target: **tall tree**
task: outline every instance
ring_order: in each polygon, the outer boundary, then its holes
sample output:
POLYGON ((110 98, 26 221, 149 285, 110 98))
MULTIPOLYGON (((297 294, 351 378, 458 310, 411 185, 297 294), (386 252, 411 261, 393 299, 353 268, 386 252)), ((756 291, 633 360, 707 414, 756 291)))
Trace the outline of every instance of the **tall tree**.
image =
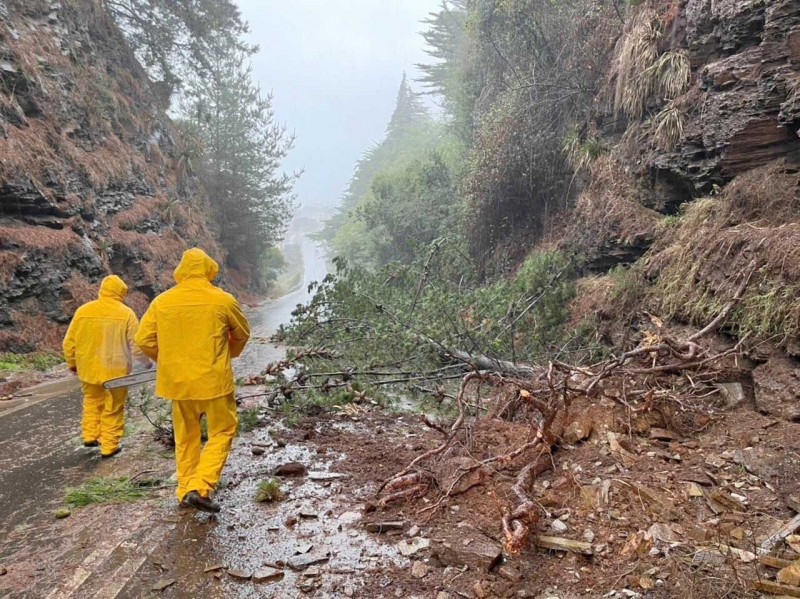
POLYGON ((233 47, 229 52, 216 58, 209 76, 190 79, 183 108, 189 119, 194 123, 205 146, 200 172, 219 227, 220 242, 227 251, 228 264, 241 270, 249 271, 257 282, 260 278, 260 270, 266 252, 280 240, 293 211, 294 199, 292 192, 298 174, 286 174, 281 171, 281 163, 293 146, 295 136, 288 134, 285 126, 276 122, 272 104, 272 94, 264 96, 254 83, 247 54, 233 47))
MULTIPOLYGON (((327 223, 320 237, 331 242, 342 229, 351 217, 351 211, 364 201, 375 178, 382 172, 408 165, 424 153, 432 149, 439 138, 440 131, 433 121, 429 112, 417 93, 412 88, 408 79, 404 73, 397 95, 395 108, 382 141, 369 148, 358 161, 352 178, 341 200, 339 210, 327 223)), ((341 243, 334 243, 335 248, 340 249, 341 243)))
POLYGON ((173 89, 180 87, 182 79, 190 73, 200 76, 209 70, 217 54, 235 48, 238 53, 253 54, 258 49, 243 41, 243 37, 249 30, 234 0, 100 0, 102 5, 126 36, 131 47, 154 78, 163 80, 173 89))
POLYGON ((409 129, 430 118, 430 115, 427 109, 421 101, 418 94, 413 91, 408 81, 405 72, 397 95, 396 107, 388 125, 386 136, 386 143, 391 144, 400 139, 408 133, 409 129))
POLYGON ((453 96, 459 68, 463 59, 468 38, 466 28, 468 15, 466 3, 462 0, 444 0, 438 12, 432 12, 423 22, 428 28, 421 33, 426 45, 425 51, 435 62, 416 65, 422 74, 418 81, 428 88, 429 92, 446 98, 453 96))

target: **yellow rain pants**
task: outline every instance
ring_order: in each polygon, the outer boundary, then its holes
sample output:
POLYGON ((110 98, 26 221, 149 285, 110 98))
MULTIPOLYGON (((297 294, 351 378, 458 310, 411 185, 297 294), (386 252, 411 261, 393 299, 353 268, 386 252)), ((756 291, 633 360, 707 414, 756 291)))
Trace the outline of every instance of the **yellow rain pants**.
POLYGON ((67 364, 82 382, 84 394, 83 438, 85 442, 101 441, 101 451, 107 455, 117 448, 124 424, 124 405, 127 394, 122 390, 110 393, 102 389, 102 384, 110 379, 131 374, 134 360, 149 364, 148 360, 139 349, 134 340, 139 324, 134 312, 122 302, 129 289, 119 277, 112 275, 102 280, 98 299, 83 305, 76 311, 63 342, 63 349, 67 364))
POLYGON ((202 401, 174 401, 172 410, 176 452, 177 477, 178 481, 177 496, 179 501, 190 491, 196 491, 205 498, 216 488, 236 434, 238 422, 238 414, 233 394, 220 398, 202 401), (206 414, 208 437, 205 447, 201 448, 201 417, 206 414))
POLYGON ((108 455, 114 452, 119 445, 124 429, 125 406, 127 398, 127 388, 107 390, 100 385, 82 383, 83 397, 83 411, 81 425, 84 442, 100 441, 102 455, 108 455))
POLYGON ((218 265, 202 250, 195 248, 185 252, 174 274, 177 285, 155 298, 143 319, 135 340, 144 353, 157 362, 156 394, 173 402, 173 423, 176 445, 176 461, 179 499, 192 490, 206 497, 216 486, 230 450, 238 420, 234 396, 235 388, 231 360, 241 354, 250 336, 249 324, 235 298, 211 283, 218 273, 218 265), (205 448, 201 450, 200 416, 207 415, 209 439, 205 448))

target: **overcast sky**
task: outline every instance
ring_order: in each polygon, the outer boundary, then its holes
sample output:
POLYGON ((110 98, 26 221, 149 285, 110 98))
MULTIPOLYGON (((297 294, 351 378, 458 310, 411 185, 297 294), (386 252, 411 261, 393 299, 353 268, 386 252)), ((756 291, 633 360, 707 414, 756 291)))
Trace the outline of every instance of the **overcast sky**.
POLYGON ((393 110, 397 91, 404 70, 416 78, 414 64, 425 60, 421 21, 441 4, 439 0, 239 0, 243 15, 251 23, 251 41, 260 45, 262 51, 253 60, 255 76, 265 91, 274 90, 276 116, 298 134, 296 147, 285 166, 288 171, 304 168, 305 172, 296 189, 303 204, 337 204, 352 174, 356 160, 370 144, 381 138, 393 110))

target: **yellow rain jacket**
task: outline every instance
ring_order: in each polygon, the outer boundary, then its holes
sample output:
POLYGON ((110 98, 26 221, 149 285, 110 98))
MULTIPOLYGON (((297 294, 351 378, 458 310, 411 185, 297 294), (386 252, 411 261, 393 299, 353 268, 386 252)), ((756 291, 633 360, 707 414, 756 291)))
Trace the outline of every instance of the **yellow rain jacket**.
POLYGON ((236 299, 211 283, 218 271, 218 265, 202 250, 195 248, 185 252, 174 274, 177 285, 156 298, 143 318, 135 341, 144 353, 157 363, 156 394, 170 400, 210 400, 234 393, 234 382, 231 359, 240 355, 250 336, 249 325, 236 299))
POLYGON ((129 288, 118 276, 113 275, 103 279, 99 293, 99 299, 83 305, 76 311, 63 342, 63 349, 67 364, 72 369, 77 369, 77 376, 84 383, 100 385, 110 379, 125 376, 131 373, 134 359, 144 362, 148 362, 134 342, 138 327, 138 321, 133 311, 122 302, 129 288))

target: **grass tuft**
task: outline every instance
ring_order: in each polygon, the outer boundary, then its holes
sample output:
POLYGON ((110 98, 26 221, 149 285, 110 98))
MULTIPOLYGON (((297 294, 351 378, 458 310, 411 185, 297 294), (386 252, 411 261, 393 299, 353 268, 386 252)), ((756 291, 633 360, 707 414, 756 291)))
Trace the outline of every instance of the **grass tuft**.
POLYGON ((284 494, 280 487, 280 484, 278 480, 274 478, 264 480, 260 481, 255 494, 254 499, 257 503, 271 503, 279 501, 284 498, 284 494))
POLYGON ((20 371, 25 370, 35 370, 44 372, 64 361, 60 355, 50 352, 37 352, 28 354, 0 353, 0 372, 20 371))
POLYGON ((663 110, 656 115, 654 119, 655 131, 654 135, 656 142, 661 149, 665 150, 669 150, 675 147, 678 143, 683 135, 684 127, 684 113, 678 102, 672 101, 663 110))
POLYGON ((248 433, 258 427, 260 423, 259 408, 256 407, 239 411, 238 418, 239 416, 238 434, 248 433))
POLYGON ((651 82, 653 91, 667 99, 673 99, 683 94, 688 88, 691 76, 691 66, 687 53, 670 51, 663 54, 645 71, 645 75, 651 82))
POLYGON ((600 139, 594 136, 590 136, 582 140, 578 129, 573 127, 568 132, 563 145, 563 150, 570 164, 576 171, 585 169, 604 153, 608 150, 600 139))
POLYGON ((146 480, 135 481, 125 477, 97 477, 89 480, 77 487, 70 487, 65 490, 64 501, 72 507, 84 507, 91 504, 98 504, 130 502, 148 497, 151 487, 158 485, 160 481, 146 480))
POLYGON ((616 84, 614 96, 614 104, 617 110, 634 119, 640 119, 645 112, 646 103, 652 92, 652 80, 647 74, 648 70, 658 60, 658 42, 662 36, 658 16, 651 8, 645 8, 638 11, 629 21, 617 47, 617 56, 613 71, 616 78, 616 84))

